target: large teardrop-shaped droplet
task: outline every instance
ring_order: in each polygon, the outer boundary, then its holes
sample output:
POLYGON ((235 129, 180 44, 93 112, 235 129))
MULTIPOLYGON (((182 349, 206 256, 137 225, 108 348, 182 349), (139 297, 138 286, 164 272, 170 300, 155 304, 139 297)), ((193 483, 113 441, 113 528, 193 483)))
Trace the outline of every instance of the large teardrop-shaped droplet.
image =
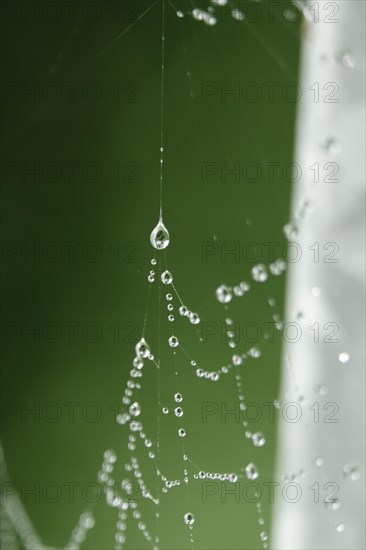
POLYGON ((161 219, 160 219, 158 223, 151 233, 150 238, 151 245, 156 249, 160 250, 164 249, 169 245, 170 239, 169 233, 161 219))
POLYGON ((146 358, 149 356, 150 352, 150 348, 145 339, 141 337, 141 340, 137 343, 135 348, 136 356, 140 358, 146 358))

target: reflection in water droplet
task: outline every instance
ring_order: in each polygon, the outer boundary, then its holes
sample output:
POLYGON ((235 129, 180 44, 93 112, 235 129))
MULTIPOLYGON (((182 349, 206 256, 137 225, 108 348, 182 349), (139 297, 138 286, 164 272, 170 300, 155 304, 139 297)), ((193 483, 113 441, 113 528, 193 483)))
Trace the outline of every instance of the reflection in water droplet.
POLYGON ((217 300, 221 303, 225 304, 231 301, 233 296, 232 293, 231 288, 225 285, 221 285, 221 286, 217 288, 216 293, 217 300))
POLYGON ((253 463, 250 463, 246 466, 245 471, 246 475, 249 480, 253 480, 257 479, 259 475, 258 471, 256 467, 253 463))
POLYGON ((143 337, 136 345, 135 350, 137 358, 138 357, 144 357, 144 358, 148 357, 150 353, 150 349, 148 344, 147 343, 143 337))
POLYGON ((200 318, 197 313, 191 312, 189 314, 189 319, 192 324, 196 324, 200 323, 200 318))
POLYGON ((173 336, 171 336, 168 341, 169 345, 174 348, 178 346, 179 345, 179 341, 177 337, 173 336))
POLYGON ((251 271, 253 279, 258 282, 264 282, 266 281, 268 277, 268 273, 265 265, 263 264, 259 264, 255 266, 254 266, 251 271))
POLYGON ((161 219, 153 230, 150 236, 150 240, 151 244, 155 249, 160 250, 164 249, 168 246, 170 241, 170 237, 168 232, 165 226, 161 219))
POLYGON ((173 280, 173 277, 171 273, 167 270, 161 274, 161 280, 163 283, 164 284, 171 284, 173 280))
POLYGON ((184 516, 184 521, 187 525, 191 525, 195 522, 195 518, 193 514, 191 513, 186 513, 184 516))
POLYGON ((258 447, 262 447, 266 443, 266 439, 265 438, 261 432, 257 432, 252 435, 252 439, 254 446, 258 447))
POLYGON ((139 403, 137 402, 135 402, 130 406, 129 411, 130 415, 136 417, 140 415, 141 412, 141 408, 139 403))

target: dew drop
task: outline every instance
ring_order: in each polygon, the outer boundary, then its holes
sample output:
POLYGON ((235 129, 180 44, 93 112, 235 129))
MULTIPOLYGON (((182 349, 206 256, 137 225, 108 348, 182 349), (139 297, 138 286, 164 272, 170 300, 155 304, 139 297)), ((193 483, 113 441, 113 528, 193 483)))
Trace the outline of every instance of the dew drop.
POLYGON ((237 9, 233 9, 231 13, 231 14, 233 18, 234 19, 238 21, 242 21, 246 18, 245 17, 244 13, 237 9))
POLYGON ((141 357, 145 358, 149 356, 150 352, 150 350, 149 346, 143 337, 136 345, 135 349, 136 355, 137 357, 141 357))
POLYGON ((323 457, 318 456, 320 457, 315 457, 314 461, 316 466, 321 466, 324 464, 324 460, 323 457))
POLYGON ((350 357, 349 353, 345 352, 341 352, 339 355, 339 361, 344 364, 349 362, 350 357))
POLYGON ((174 316, 173 315, 169 315, 168 318, 169 321, 172 322, 174 321, 174 316))
POLYGON ((180 437, 182 438, 186 436, 186 433, 184 429, 182 428, 181 427, 178 431, 179 438, 180 437))
POLYGON ((194 521, 195 523, 195 518, 193 514, 189 512, 184 515, 184 522, 188 525, 193 525, 194 521))
POLYGON ((181 316, 186 316, 188 313, 188 311, 186 307, 182 305, 181 307, 180 305, 179 312, 181 316))
POLYGON ((175 415, 178 417, 179 417, 183 416, 184 412, 183 414, 183 409, 180 407, 176 407, 174 410, 175 415))
POLYGON ((166 296, 165 296, 167 301, 171 301, 173 298, 172 294, 168 293, 167 292, 166 296))
POLYGON ((341 62, 344 67, 351 69, 355 68, 356 64, 354 56, 349 52, 342 52, 338 57, 339 61, 341 62))
POLYGON ((181 393, 176 393, 174 396, 174 401, 178 403, 182 402, 183 401, 183 397, 181 393))
POLYGON ((265 446, 266 440, 262 433, 261 432, 257 432, 252 435, 252 439, 254 446, 259 447, 265 446))
POLYGON ((165 415, 169 413, 169 409, 167 407, 163 407, 162 410, 163 414, 165 414, 165 415))
POLYGON ((171 273, 167 270, 161 274, 161 280, 163 283, 164 284, 171 284, 173 280, 173 277, 171 273))
POLYGON ((231 288, 225 285, 221 285, 221 286, 217 288, 216 293, 217 300, 221 303, 225 304, 231 301, 233 296, 231 288))
POLYGON ((333 499, 335 500, 324 501, 324 504, 326 508, 330 510, 335 511, 339 509, 341 505, 340 501, 337 499, 333 499))
POLYGON ((260 537, 261 541, 265 542, 266 541, 268 540, 268 536, 266 532, 264 531, 263 530, 260 534, 260 537))
POLYGON ((255 266, 254 266, 251 271, 253 279, 258 282, 264 282, 266 281, 268 277, 268 273, 265 265, 263 264, 259 264, 255 266))
POLYGON ((340 533, 344 531, 345 529, 345 525, 343 523, 339 523, 336 528, 338 533, 339 531, 340 533))
POLYGON ((143 365, 144 365, 143 360, 139 357, 135 357, 133 361, 133 366, 137 369, 142 369, 143 365))
POLYGON ((341 148, 339 142, 334 138, 330 137, 326 137, 321 140, 321 144, 323 148, 332 154, 336 154, 340 153, 341 148))
POLYGON ((160 250, 164 249, 168 246, 170 241, 170 237, 168 232, 161 219, 153 230, 150 236, 150 240, 151 244, 155 249, 160 250))
POLYGON ((259 475, 258 471, 256 467, 253 463, 250 463, 246 466, 245 471, 246 475, 249 480, 253 480, 257 479, 259 475))
POLYGON ((174 348, 178 346, 179 345, 179 341, 177 337, 175 336, 171 336, 168 341, 169 345, 169 346, 174 348))
POLYGON ((190 312, 189 315, 189 319, 192 324, 196 324, 200 323, 200 318, 197 313, 190 312))
POLYGON ((298 230, 296 226, 291 223, 287 223, 283 228, 284 235, 285 235, 288 240, 293 240, 297 238, 298 236, 298 230))
POLYGON ((177 11, 177 16, 178 18, 182 18, 184 17, 184 13, 181 11, 177 11))
POLYGON ((141 408, 139 403, 138 402, 134 402, 129 408, 129 412, 131 416, 135 417, 139 416, 141 412, 141 408))
POLYGON ((346 479, 350 479, 352 481, 357 481, 360 477, 360 473, 357 467, 354 466, 350 464, 346 464, 343 469, 343 474, 346 479))

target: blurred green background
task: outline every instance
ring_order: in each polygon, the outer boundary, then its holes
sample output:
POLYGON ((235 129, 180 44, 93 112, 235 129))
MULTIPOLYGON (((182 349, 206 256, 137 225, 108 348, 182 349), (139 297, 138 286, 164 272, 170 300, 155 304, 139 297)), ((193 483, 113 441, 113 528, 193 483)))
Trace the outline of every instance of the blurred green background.
MULTIPOLYGON (((23 488, 50 483, 78 482, 74 502, 70 503, 66 489, 56 503, 26 495, 23 503, 44 543, 57 547, 64 546, 85 505, 80 487, 95 480, 106 448, 117 450, 116 478, 122 480, 128 430, 114 421, 134 357, 134 346, 142 331, 152 250, 148 236, 158 220, 159 195, 161 0, 139 22, 102 54, 98 55, 154 2, 75 2, 75 13, 70 15, 67 2, 55 2, 59 10, 51 23, 51 11, 42 13, 47 2, 19 2, 3 3, 2 62, 2 198, 2 439, 11 479, 23 488), (97 421, 88 423, 88 403, 96 403, 97 421), (25 174, 23 170, 39 163, 41 175, 25 174), (51 402, 62 412, 60 420, 47 421, 53 414, 51 402), (41 412, 39 419, 23 410, 37 407, 41 412), (70 421, 68 403, 74 402, 74 419, 70 421), (27 329, 40 326, 38 340, 27 329), (24 91, 34 87, 40 92, 30 96, 24 91), (90 4, 88 16, 81 9, 90 4)), ((229 315, 237 324, 273 322, 273 312, 282 315, 286 277, 270 277, 264 284, 253 281, 249 272, 254 264, 246 256, 225 255, 225 247, 247 251, 247 243, 256 242, 263 253, 262 263, 271 261, 265 242, 277 242, 278 257, 285 242, 283 227, 289 217, 291 182, 282 175, 282 167, 292 161, 296 102, 286 101, 281 92, 288 83, 297 81, 300 24, 289 21, 291 9, 289 2, 275 2, 272 20, 264 3, 256 22, 233 20, 229 11, 256 3, 236 2, 215 10, 219 22, 212 27, 189 16, 193 4, 202 9, 209 5, 176 0, 172 4, 187 15, 180 19, 166 3, 166 42, 164 200, 164 219, 172 239, 166 255, 176 286, 186 306, 199 313, 202 323, 193 327, 178 315, 176 299, 174 332, 187 352, 205 369, 214 370, 229 363, 233 351, 220 338, 221 325, 229 315), (204 82, 214 83, 215 91, 255 82, 262 91, 262 98, 253 102, 215 93, 202 101, 204 82), (234 298, 227 309, 217 302, 214 290, 222 283, 233 285, 249 280, 252 289, 242 298, 234 298), (220 174, 222 163, 261 166, 264 172, 257 182, 220 174), (216 163, 219 172, 202 181, 203 162, 216 163), (219 252, 203 259, 204 244, 215 242, 219 252), (207 323, 216 323, 217 334, 202 340, 207 323), (264 163, 280 163, 273 182, 264 163), (274 101, 270 101, 264 83, 276 83, 274 101), (277 300, 274 308, 268 304, 268 297, 277 300)), ((197 377, 183 352, 178 349, 176 354, 180 390, 184 397, 185 450, 193 462, 207 472, 239 472, 252 460, 261 471, 260 482, 273 480, 275 452, 275 425, 265 414, 252 428, 264 432, 268 443, 258 450, 245 438, 242 423, 230 416, 222 423, 218 414, 202 422, 204 402, 224 403, 230 409, 238 402, 233 372, 217 384, 197 377)), ((194 537, 196 548, 262 548, 256 504, 221 497, 221 483, 218 494, 202 503, 202 480, 190 480, 188 503, 184 485, 174 488, 162 497, 160 526, 161 548, 190 548, 189 531, 182 518, 185 512, 195 513, 194 537)), ((273 342, 256 342, 262 355, 240 367, 245 400, 262 404, 278 398, 281 340, 277 334, 273 342)), ((157 358, 161 341, 161 406, 172 407, 176 386, 172 351, 166 344, 169 333, 164 293, 160 303, 156 282, 153 286, 145 336, 157 358)), ((161 418, 161 469, 169 479, 182 479, 184 467, 176 420, 172 414, 161 418)), ((96 523, 83 548, 113 549, 117 514, 100 499, 94 508, 96 523)), ((157 371, 152 363, 146 363, 139 400, 148 438, 156 440, 157 371)), ((151 548, 139 532, 134 520, 128 520, 126 548, 151 548)), ((156 535, 153 505, 144 501, 140 506, 152 535, 156 535)), ((135 453, 148 480, 152 480, 150 463, 141 445, 135 453)), ((271 509, 265 492, 262 503, 268 533, 271 509)), ((236 348, 242 352, 254 345, 241 339, 236 348)), ((190 465, 191 476, 198 471, 190 465)))

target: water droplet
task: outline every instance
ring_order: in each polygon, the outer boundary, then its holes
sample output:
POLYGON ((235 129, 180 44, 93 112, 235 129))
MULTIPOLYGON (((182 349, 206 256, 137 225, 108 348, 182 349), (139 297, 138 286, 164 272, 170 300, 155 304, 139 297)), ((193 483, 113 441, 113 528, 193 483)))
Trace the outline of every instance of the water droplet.
POLYGON ((341 505, 340 501, 337 499, 334 499, 327 501, 325 499, 324 503, 325 507, 330 510, 335 511, 339 509, 341 505))
POLYGON ((255 266, 254 266, 251 271, 253 279, 258 282, 264 282, 266 281, 268 277, 268 273, 265 265, 263 264, 259 264, 255 266))
POLYGON ((231 13, 232 17, 236 20, 238 21, 242 21, 246 18, 245 17, 244 13, 237 9, 233 9, 231 13))
POLYGON ((186 307, 182 305, 181 307, 180 305, 179 312, 181 316, 186 316, 188 313, 188 311, 186 307))
POLYGON ((148 280, 148 282, 153 283, 155 280, 154 274, 153 276, 151 273, 150 273, 147 278, 148 280))
POLYGON ((345 525, 343 523, 339 523, 336 528, 337 530, 337 532, 343 532, 345 529, 345 525))
POLYGON ((133 366, 138 369, 142 369, 143 365, 144 365, 143 360, 139 357, 135 357, 133 361, 133 366))
POLYGON ((291 223, 289 223, 285 225, 283 229, 284 234, 288 240, 295 240, 298 236, 298 231, 297 227, 293 224, 291 223))
POLYGON ((173 315, 169 315, 168 318, 168 319, 170 322, 174 321, 174 316, 173 315))
POLYGON ((216 291, 216 296, 218 301, 223 304, 227 303, 231 301, 233 296, 231 288, 225 285, 221 285, 216 291))
POLYGON ((150 350, 149 346, 144 338, 140 338, 142 339, 137 343, 135 348, 136 356, 145 358, 149 356, 150 352, 150 350))
POLYGON ((169 413, 169 409, 167 407, 163 407, 162 410, 163 414, 167 414, 169 413))
POLYGON ((343 52, 337 56, 337 58, 342 64, 345 68, 351 69, 355 68, 356 64, 356 62, 354 56, 349 52, 343 52))
POLYGON ((184 515, 184 522, 188 525, 193 525, 194 521, 195 523, 195 518, 193 514, 189 512, 184 515))
POLYGON ((174 396, 174 401, 178 403, 182 402, 183 401, 183 397, 181 393, 176 393, 174 396))
POLYGON ((184 13, 181 11, 177 11, 177 16, 178 18, 182 18, 184 17, 184 13))
POLYGON ((155 249, 160 250, 164 249, 168 246, 170 241, 170 237, 168 232, 161 219, 153 230, 150 236, 150 240, 151 244, 155 249))
POLYGON ((161 280, 163 283, 164 284, 171 284, 173 280, 173 277, 171 273, 167 270, 161 274, 161 280))
POLYGON ((321 294, 321 289, 318 287, 313 287, 312 290, 312 295, 315 297, 319 297, 321 294))
POLYGON ((246 475, 249 480, 253 480, 257 479, 259 475, 258 471, 256 467, 253 463, 250 463, 246 466, 245 471, 246 475))
POLYGON ((259 447, 265 446, 266 440, 262 433, 261 432, 257 432, 252 435, 252 439, 254 446, 259 447))
POLYGON ((266 532, 264 531, 263 530, 260 534, 260 537, 261 541, 266 541, 268 540, 268 536, 266 532))
POLYGON ((317 393, 322 396, 326 395, 328 391, 328 388, 324 385, 318 385, 314 387, 315 394, 316 393, 317 393))
POLYGON ((168 341, 169 345, 169 346, 174 348, 178 346, 179 345, 179 341, 177 337, 175 336, 171 336, 168 341))
POLYGON ((315 457, 314 461, 316 466, 321 466, 324 464, 324 460, 323 457, 318 456, 320 457, 315 457))
POLYGON ((182 408, 180 407, 176 407, 174 410, 175 415, 178 417, 184 416, 183 415, 184 413, 182 408))
POLYGON ((339 142, 334 138, 330 137, 326 137, 321 140, 321 143, 322 147, 332 154, 336 154, 340 153, 341 148, 339 142))
POLYGON ((179 438, 180 437, 182 438, 186 436, 186 433, 184 429, 182 428, 181 427, 178 431, 179 438))
POLYGON ((174 309, 174 306, 171 304, 168 304, 167 308, 170 312, 171 311, 174 309))
POLYGON ((129 408, 129 412, 131 415, 131 416, 135 417, 139 416, 141 412, 141 408, 139 403, 138 402, 134 402, 129 408))
POLYGON ((196 324, 200 323, 200 318, 197 313, 190 312, 189 315, 189 319, 192 324, 196 324))
POLYGON ((346 464, 343 469, 343 473, 344 477, 353 481, 357 481, 360 477, 360 473, 357 467, 350 464, 346 464))
POLYGON ((345 352, 341 352, 339 355, 339 361, 344 364, 348 362, 350 358, 350 357, 349 353, 345 352))
POLYGON ((166 296, 165 296, 167 301, 171 301, 173 298, 172 294, 168 293, 167 292, 166 296))

